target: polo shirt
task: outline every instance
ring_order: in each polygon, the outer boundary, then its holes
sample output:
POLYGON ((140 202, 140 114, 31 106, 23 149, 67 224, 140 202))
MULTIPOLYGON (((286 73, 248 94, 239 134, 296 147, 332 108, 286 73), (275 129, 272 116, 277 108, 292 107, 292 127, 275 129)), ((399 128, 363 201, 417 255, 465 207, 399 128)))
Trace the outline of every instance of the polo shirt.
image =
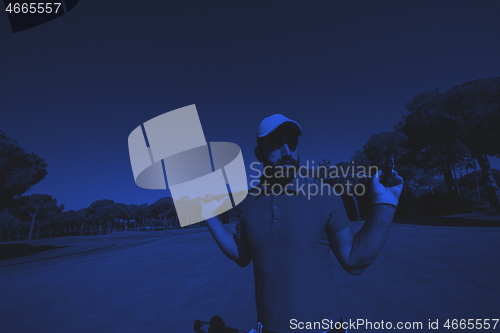
MULTIPOLYGON (((301 322, 320 322, 324 319, 339 321, 342 316, 339 295, 333 273, 330 243, 332 234, 349 227, 350 223, 340 196, 335 195, 331 186, 314 179, 297 177, 285 193, 275 189, 275 193, 261 184, 251 190, 241 205, 242 217, 236 228, 241 237, 246 237, 252 256, 255 279, 255 292, 258 320, 266 329, 276 332, 297 332, 290 328, 290 320, 295 319, 301 322), (314 186, 323 187, 323 195, 310 195, 314 190, 314 186)), ((325 331, 320 329, 300 332, 320 332, 325 331)))

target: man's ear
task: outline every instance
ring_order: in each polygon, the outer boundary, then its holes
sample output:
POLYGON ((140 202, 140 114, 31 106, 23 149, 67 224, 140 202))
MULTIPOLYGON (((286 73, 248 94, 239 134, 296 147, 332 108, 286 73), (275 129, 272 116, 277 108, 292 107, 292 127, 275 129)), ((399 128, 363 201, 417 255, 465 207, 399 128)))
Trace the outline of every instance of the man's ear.
POLYGON ((263 158, 261 150, 259 146, 256 146, 254 150, 254 153, 259 162, 263 163, 263 158))

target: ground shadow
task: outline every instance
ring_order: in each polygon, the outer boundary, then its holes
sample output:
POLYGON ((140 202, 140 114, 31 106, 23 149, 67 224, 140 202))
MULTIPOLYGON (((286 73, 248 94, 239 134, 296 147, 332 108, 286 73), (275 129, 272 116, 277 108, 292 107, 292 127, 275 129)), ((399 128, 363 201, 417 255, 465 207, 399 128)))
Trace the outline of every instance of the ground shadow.
POLYGON ((8 244, 4 245, 0 245, 0 260, 6 260, 19 257, 27 256, 31 255, 50 250, 66 247, 67 246, 60 246, 46 245, 36 246, 25 244, 8 244))
POLYGON ((241 332, 246 333, 248 332, 225 326, 223 319, 219 316, 213 316, 209 322, 204 322, 200 320, 194 320, 194 331, 197 333, 239 333, 241 332), (204 330, 201 328, 205 325, 209 326, 204 330))

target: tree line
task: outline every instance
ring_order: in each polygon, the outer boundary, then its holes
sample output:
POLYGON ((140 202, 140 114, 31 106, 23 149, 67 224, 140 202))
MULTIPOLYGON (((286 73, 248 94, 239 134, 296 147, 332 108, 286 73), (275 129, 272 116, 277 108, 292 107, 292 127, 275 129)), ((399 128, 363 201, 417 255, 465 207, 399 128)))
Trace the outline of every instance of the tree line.
MULTIPOLYGON (((34 185, 44 179, 47 174, 47 163, 39 156, 33 153, 28 153, 13 139, 0 130, 0 240, 7 241, 19 241, 70 235, 97 235, 108 233, 132 230, 180 228, 172 197, 162 197, 152 204, 127 204, 115 202, 108 199, 96 200, 87 207, 77 210, 65 210, 64 205, 58 204, 57 199, 47 194, 40 194, 22 195, 34 185)), ((234 209, 221 215, 221 219, 225 224, 239 217, 239 209, 234 209)), ((203 223, 198 223, 191 226, 203 225, 203 223)))
MULTIPOLYGON (((87 207, 77 210, 70 210, 64 211, 64 205, 58 205, 57 200, 46 194, 34 194, 27 196, 21 196, 15 200, 13 206, 0 212, 0 239, 7 241, 17 241, 73 235, 98 235, 115 232, 134 230, 152 230, 180 228, 174 205, 171 197, 164 197, 151 204, 130 204, 118 203, 108 199, 96 200, 87 207)), ((221 219, 225 224, 238 218, 239 210, 234 209, 221 215, 221 219)), ((193 225, 193 227, 205 225, 201 222, 193 225)))

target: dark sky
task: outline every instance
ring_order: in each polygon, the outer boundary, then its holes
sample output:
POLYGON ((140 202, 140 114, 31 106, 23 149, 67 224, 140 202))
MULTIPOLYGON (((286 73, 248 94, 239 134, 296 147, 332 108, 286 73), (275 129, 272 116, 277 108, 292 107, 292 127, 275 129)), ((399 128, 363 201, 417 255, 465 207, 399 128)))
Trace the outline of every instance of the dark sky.
MULTIPOLYGON (((470 80, 500 75, 500 3, 496 1, 247 1, 152 1, 82 0, 72 11, 53 21, 23 32, 12 34, 5 14, 0 14, 0 128, 20 143, 26 150, 35 152, 47 160, 49 175, 27 193, 46 193, 55 197, 69 209, 84 208, 95 200, 106 198, 125 203, 151 203, 169 192, 140 189, 135 185, 128 155, 127 139, 130 132, 140 124, 162 113, 196 103, 207 141, 229 141, 240 145, 247 166, 256 159, 253 154, 256 129, 261 119, 274 113, 281 113, 299 122, 305 131, 301 141, 302 161, 329 159, 334 163, 345 161, 375 133, 392 130, 392 125, 400 120, 406 103, 416 94, 438 87, 443 91, 470 80)), ((500 168, 500 161, 491 159, 493 167, 500 168)))

